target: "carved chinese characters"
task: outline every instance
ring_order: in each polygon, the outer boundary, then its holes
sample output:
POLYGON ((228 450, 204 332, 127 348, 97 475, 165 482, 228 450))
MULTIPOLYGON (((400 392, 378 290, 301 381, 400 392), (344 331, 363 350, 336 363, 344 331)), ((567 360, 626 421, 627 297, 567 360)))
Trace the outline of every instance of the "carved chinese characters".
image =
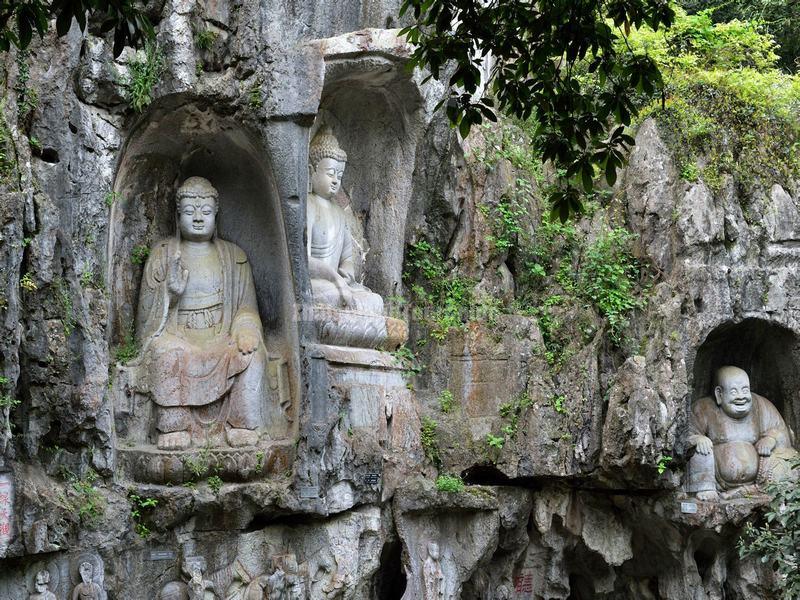
POLYGON ((232 448, 257 444, 263 423, 262 406, 268 394, 265 381, 267 360, 252 274, 246 255, 237 245, 215 237, 218 193, 206 179, 193 177, 184 182, 177 194, 179 237, 161 240, 152 250, 144 270, 137 319, 137 333, 142 345, 142 362, 147 372, 148 388, 156 407, 157 446, 162 449, 184 449, 190 446, 219 445, 223 438, 232 448))
POLYGON ((776 479, 797 478, 797 473, 792 470, 792 463, 799 455, 792 447, 790 433, 780 414, 768 400, 751 392, 748 374, 737 367, 726 366, 719 369, 716 375, 717 384, 714 391, 715 398, 705 397, 695 402, 692 411, 688 443, 696 449, 689 462, 687 491, 696 494, 698 499, 712 501, 758 492, 761 486, 776 479))
POLYGON ((0 557, 4 556, 13 535, 13 525, 14 481, 11 473, 0 473, 0 557))

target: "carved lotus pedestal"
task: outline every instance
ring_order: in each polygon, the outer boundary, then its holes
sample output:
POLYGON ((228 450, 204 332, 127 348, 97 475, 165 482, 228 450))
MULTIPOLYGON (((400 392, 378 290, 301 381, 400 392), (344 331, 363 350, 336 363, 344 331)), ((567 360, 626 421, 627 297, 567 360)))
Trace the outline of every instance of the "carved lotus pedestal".
POLYGON ((184 483, 215 475, 226 481, 243 482, 282 476, 290 469, 294 460, 295 445, 290 435, 293 420, 285 361, 271 356, 268 363, 269 397, 277 399, 267 411, 267 421, 254 444, 231 448, 226 442, 225 427, 220 423, 211 423, 202 431, 193 433, 192 446, 178 450, 163 449, 156 446, 153 414, 155 407, 150 397, 140 384, 140 365, 118 366, 114 370, 112 390, 115 406, 118 466, 122 476, 133 481, 165 485, 184 483))
POLYGON ((235 481, 242 482, 282 475, 291 467, 293 460, 293 443, 274 443, 242 448, 193 449, 181 451, 164 451, 151 447, 144 447, 128 449, 118 449, 118 461, 123 473, 130 479, 140 482, 159 484, 181 484, 214 474, 225 481, 235 481))
POLYGON ((405 342, 408 337, 407 323, 400 319, 353 310, 338 309, 322 305, 314 305, 313 310, 313 320, 318 340, 322 343, 328 345, 387 350, 394 350, 405 342))

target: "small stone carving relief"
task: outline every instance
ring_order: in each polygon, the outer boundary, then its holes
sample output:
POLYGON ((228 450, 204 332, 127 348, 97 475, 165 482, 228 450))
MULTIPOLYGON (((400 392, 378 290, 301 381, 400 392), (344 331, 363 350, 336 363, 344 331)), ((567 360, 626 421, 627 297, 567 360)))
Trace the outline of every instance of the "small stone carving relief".
MULTIPOLYGON (((201 556, 189 556, 184 559, 182 566, 183 581, 168 582, 160 591, 159 600, 219 600, 214 590, 213 583, 205 578, 205 573, 207 566, 205 558, 201 556)), ((248 596, 241 596, 242 600, 248 596)))
POLYGON ((101 559, 95 555, 85 554, 80 556, 74 561, 71 573, 74 586, 70 595, 70 600, 106 600, 107 596, 103 586, 104 574, 104 567, 101 559))
POLYGON ((263 599, 276 600, 303 600, 307 597, 306 588, 307 567, 298 565, 295 554, 284 554, 271 557, 272 567, 271 572, 256 576, 251 575, 238 558, 233 565, 233 580, 226 592, 225 600, 259 600, 263 599))
POLYGON ((763 492, 763 486, 772 481, 798 478, 798 473, 791 468, 799 454, 792 446, 791 434, 779 412, 769 400, 751 392, 749 377, 743 369, 726 365, 717 371, 714 398, 704 397, 695 402, 692 411, 688 444, 696 450, 689 460, 687 490, 701 500, 714 501, 763 492))
POLYGON ((58 571, 54 569, 52 572, 48 569, 41 569, 35 574, 33 582, 34 592, 29 595, 29 600, 58 600, 52 589, 57 589, 58 585, 58 571))
POLYGON ((427 547, 427 556, 423 565, 423 580, 424 600, 439 600, 444 598, 444 575, 440 563, 440 553, 438 544, 434 542, 430 542, 427 547))

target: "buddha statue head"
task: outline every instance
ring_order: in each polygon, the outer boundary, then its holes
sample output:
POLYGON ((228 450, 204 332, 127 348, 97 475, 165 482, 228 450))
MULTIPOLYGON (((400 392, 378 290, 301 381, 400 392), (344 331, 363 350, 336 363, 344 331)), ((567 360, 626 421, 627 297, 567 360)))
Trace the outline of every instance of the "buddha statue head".
POLYGON ((347 155, 340 147, 337 140, 328 127, 322 127, 312 140, 309 149, 309 178, 312 192, 316 195, 327 200, 331 200, 339 190, 347 159, 347 155))
POLYGON ((34 585, 36 592, 40 594, 49 591, 50 578, 50 574, 48 570, 41 570, 36 573, 34 585))
POLYGON ((181 236, 184 240, 197 242, 208 241, 213 237, 216 226, 216 216, 218 208, 218 192, 207 179, 195 176, 189 178, 177 189, 176 202, 178 214, 178 224, 181 236))
POLYGON ((83 584, 88 584, 92 581, 93 575, 93 565, 87 561, 83 561, 79 566, 79 573, 83 584))
POLYGON ((438 561, 440 557, 440 553, 439 546, 436 542, 429 542, 427 550, 428 550, 428 554, 433 561, 438 561))
POLYGON ((714 392, 716 403, 727 416, 734 419, 743 419, 751 412, 753 403, 750 388, 749 378, 746 372, 738 367, 730 366, 723 366, 716 373, 716 385, 714 392))

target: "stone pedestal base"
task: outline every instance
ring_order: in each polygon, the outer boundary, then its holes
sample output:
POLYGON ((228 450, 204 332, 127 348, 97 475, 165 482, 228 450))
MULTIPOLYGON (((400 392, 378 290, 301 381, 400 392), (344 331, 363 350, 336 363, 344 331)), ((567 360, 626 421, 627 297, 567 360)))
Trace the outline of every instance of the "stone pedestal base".
MULTIPOLYGON (((310 426, 307 431, 309 446, 313 453, 326 456, 328 475, 320 479, 341 482, 327 492, 328 505, 342 511, 359 499, 374 498, 377 491, 385 498, 399 483, 399 478, 407 466, 419 463, 423 460, 419 438, 420 425, 415 406, 413 390, 409 389, 402 364, 392 354, 375 350, 326 345, 309 346, 310 368, 310 426), (333 439, 338 436, 351 450, 341 455, 333 439), (331 457, 338 454, 342 459, 334 462, 331 457), (339 434, 330 436, 331 429, 339 434)), ((313 477, 307 484, 318 485, 313 477)))
POLYGON ((328 410, 328 395, 333 388, 341 395, 347 410, 348 426, 354 428, 367 428, 377 432, 386 430, 387 419, 391 419, 394 405, 411 398, 401 364, 392 354, 370 349, 325 345, 314 345, 310 352, 314 365, 312 413, 316 417, 323 417, 328 410))
POLYGON ((267 445, 233 449, 202 449, 182 451, 164 451, 151 447, 142 447, 130 449, 118 449, 118 463, 124 476, 138 482, 158 484, 180 484, 216 475, 224 481, 232 481, 243 482, 273 476, 281 476, 290 469, 294 459, 294 445, 290 443, 273 443, 267 445))

